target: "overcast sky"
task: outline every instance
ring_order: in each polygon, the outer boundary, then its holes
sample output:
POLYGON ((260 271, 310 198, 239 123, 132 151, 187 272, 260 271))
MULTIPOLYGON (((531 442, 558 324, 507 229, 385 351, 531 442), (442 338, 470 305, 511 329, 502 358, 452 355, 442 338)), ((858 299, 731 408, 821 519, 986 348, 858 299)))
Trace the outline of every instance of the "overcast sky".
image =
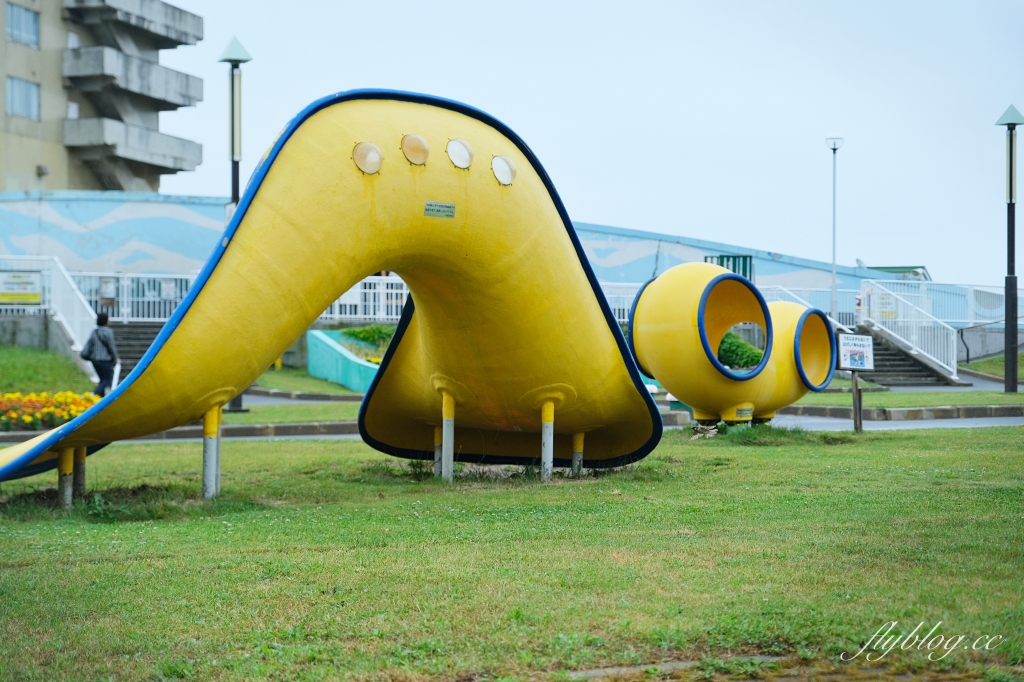
POLYGON ((696 237, 826 261, 831 259, 831 154, 823 140, 835 130, 847 139, 838 156, 838 251, 840 264, 926 265, 935 280, 1000 285, 1005 271, 1004 129, 992 125, 1012 102, 1024 111, 1024 3, 1014 2, 581 2, 411 2, 311 0, 171 0, 205 18, 205 39, 197 46, 162 52, 163 64, 204 78, 205 100, 196 107, 160 115, 162 131, 202 142, 205 161, 196 172, 164 177, 164 194, 229 195, 227 65, 216 62, 232 36, 237 36, 255 59, 244 67, 243 183, 280 129, 309 102, 332 92, 367 87, 410 90, 464 101, 504 121, 524 139, 545 166, 574 220, 696 237))

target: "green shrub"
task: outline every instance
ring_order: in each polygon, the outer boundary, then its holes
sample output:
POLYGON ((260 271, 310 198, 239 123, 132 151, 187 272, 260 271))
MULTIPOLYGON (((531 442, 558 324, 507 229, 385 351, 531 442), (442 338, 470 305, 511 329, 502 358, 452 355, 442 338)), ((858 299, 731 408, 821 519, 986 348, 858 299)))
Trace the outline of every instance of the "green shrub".
POLYGON ((346 335, 378 347, 386 346, 393 336, 396 330, 396 325, 386 325, 375 324, 362 327, 356 327, 340 330, 346 335))
POLYGON ((718 358, 721 363, 731 368, 743 368, 756 366, 763 356, 763 352, 752 345, 744 341, 734 332, 728 331, 724 336, 718 350, 718 358))

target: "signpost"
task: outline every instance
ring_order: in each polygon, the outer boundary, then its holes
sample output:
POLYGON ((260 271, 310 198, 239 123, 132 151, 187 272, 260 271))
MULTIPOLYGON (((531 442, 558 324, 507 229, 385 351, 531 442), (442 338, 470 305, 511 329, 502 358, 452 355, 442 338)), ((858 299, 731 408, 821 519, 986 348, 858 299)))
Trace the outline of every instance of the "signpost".
POLYGON ((0 276, 0 305, 42 306, 42 277, 40 271, 1 271, 0 276))
POLYGON ((838 369, 851 371, 854 419, 854 429, 857 434, 862 433, 862 398, 857 375, 858 371, 874 371, 873 346, 873 338, 869 335, 845 334, 840 333, 838 337, 838 369))

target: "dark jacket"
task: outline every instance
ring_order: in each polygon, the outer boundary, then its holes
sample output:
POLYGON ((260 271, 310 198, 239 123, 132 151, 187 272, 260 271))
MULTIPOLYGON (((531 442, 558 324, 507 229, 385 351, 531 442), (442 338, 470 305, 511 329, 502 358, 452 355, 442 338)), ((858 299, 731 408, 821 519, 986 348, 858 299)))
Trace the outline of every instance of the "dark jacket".
POLYGON ((117 351, 113 332, 108 326, 97 326, 93 331, 83 350, 90 355, 89 359, 93 361, 113 361, 119 357, 117 351))

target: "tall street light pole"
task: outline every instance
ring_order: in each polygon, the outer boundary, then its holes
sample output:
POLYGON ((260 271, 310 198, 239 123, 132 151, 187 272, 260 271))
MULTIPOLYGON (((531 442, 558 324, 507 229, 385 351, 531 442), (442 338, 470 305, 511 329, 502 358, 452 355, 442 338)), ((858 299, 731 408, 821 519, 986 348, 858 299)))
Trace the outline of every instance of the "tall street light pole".
POLYGON ((1018 334, 1017 281, 1015 273, 1015 214, 1016 192, 1016 126, 1024 123, 1024 118, 1012 104, 995 124, 1007 127, 1007 157, 1006 190, 1007 212, 1007 271, 1004 295, 1005 304, 1004 325, 1004 392, 1016 394, 1018 382, 1018 334))
POLYGON ((826 143, 833 153, 832 231, 832 268, 831 291, 831 316, 834 321, 839 322, 837 294, 837 253, 836 206, 836 154, 838 150, 844 143, 844 138, 837 134, 833 134, 826 138, 826 143))
MULTIPOLYGON (((232 216, 237 207, 240 199, 239 178, 239 167, 242 149, 241 140, 241 64, 251 61, 252 58, 236 38, 233 38, 219 60, 230 64, 230 152, 232 172, 232 216)), ((242 393, 230 401, 226 411, 231 412, 244 412, 242 393)))

